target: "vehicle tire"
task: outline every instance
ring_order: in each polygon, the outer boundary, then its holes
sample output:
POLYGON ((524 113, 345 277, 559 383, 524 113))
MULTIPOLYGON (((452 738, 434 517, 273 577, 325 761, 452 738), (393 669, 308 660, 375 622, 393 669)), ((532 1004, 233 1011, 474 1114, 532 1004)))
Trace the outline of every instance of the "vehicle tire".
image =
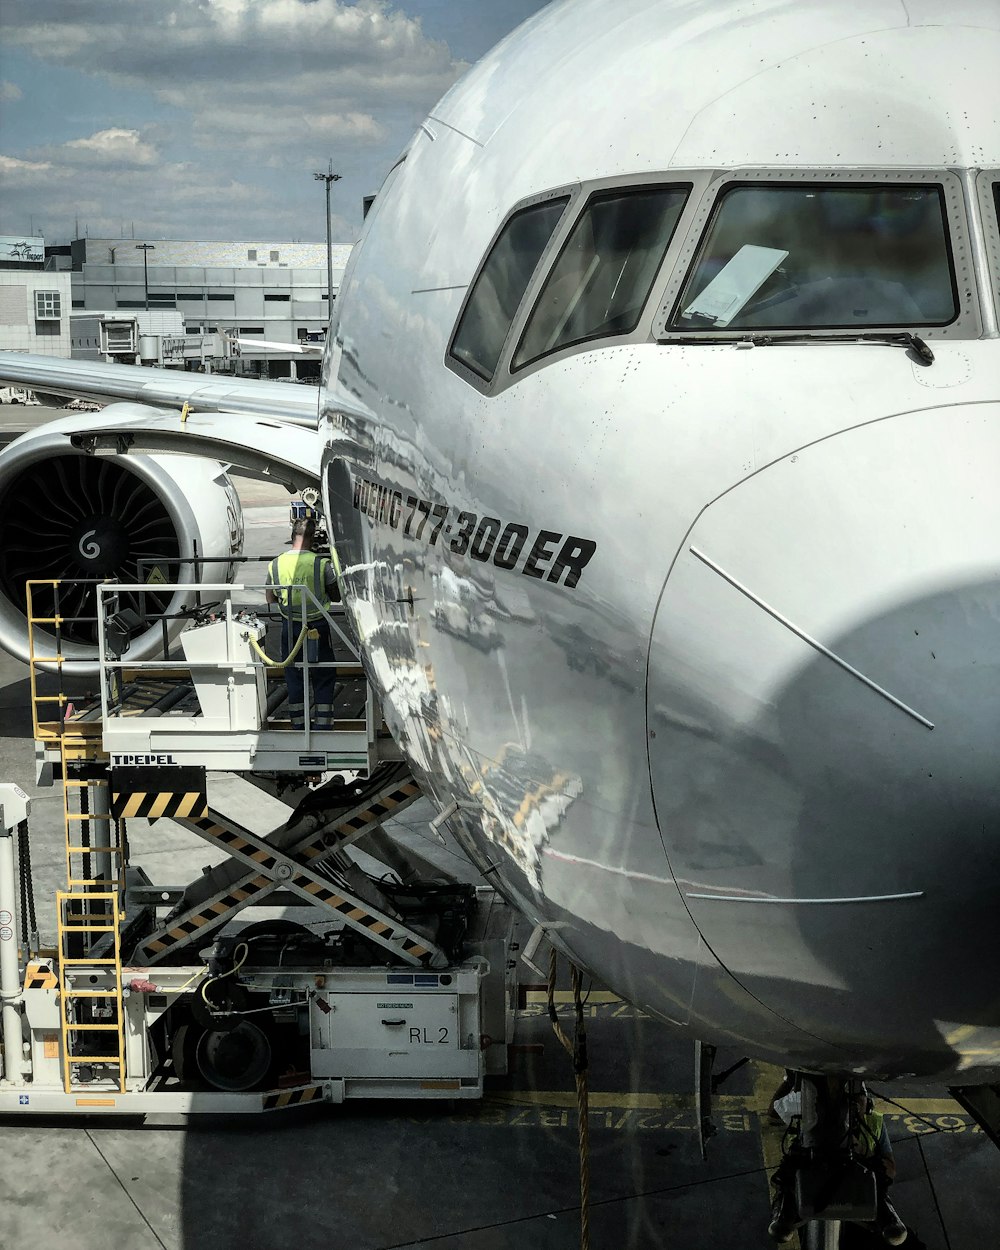
POLYGON ((226 1092, 244 1092, 259 1087, 264 1083, 272 1064, 272 1050, 270 1040, 262 1028, 247 1020, 241 1020, 235 1027, 227 1030, 209 1029, 204 1031, 198 1041, 195 1051, 195 1062, 202 1079, 212 1088, 226 1092))

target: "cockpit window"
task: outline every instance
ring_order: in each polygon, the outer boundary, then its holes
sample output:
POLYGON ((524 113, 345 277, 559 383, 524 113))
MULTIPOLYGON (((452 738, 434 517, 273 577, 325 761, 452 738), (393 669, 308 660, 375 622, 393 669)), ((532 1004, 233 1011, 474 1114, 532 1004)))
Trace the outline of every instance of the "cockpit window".
POLYGON ((531 314, 511 365, 514 370, 561 348, 595 338, 629 333, 636 327, 656 275, 676 227, 690 188, 686 186, 635 188, 596 194, 589 200, 549 276, 531 314))
POLYGON ((561 197, 530 206, 514 214, 503 228, 479 273, 462 314, 451 345, 451 355, 487 381, 491 380, 512 322, 536 266, 558 223, 569 197, 561 197))
POLYGON ((674 308, 670 324, 674 330, 831 329, 865 326, 926 326, 947 324, 957 318, 958 304, 946 224, 943 189, 938 185, 799 186, 732 185, 720 195, 697 259, 674 308))

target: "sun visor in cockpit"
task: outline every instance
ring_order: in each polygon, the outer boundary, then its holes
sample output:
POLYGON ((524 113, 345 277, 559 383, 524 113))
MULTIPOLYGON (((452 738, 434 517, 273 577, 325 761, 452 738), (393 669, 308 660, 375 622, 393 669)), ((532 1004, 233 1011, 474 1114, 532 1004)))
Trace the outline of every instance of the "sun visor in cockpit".
POLYGON ((685 318, 700 317, 720 328, 728 326, 731 319, 741 311, 764 283, 789 255, 787 250, 748 244, 744 244, 718 273, 682 311, 685 318))

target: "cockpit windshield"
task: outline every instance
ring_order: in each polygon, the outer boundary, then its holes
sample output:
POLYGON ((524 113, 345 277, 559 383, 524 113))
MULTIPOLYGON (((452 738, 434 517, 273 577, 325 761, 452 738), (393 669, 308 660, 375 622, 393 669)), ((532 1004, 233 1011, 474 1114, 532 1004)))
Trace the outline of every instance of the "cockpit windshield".
POLYGON ((593 195, 577 221, 536 302, 511 365, 514 370, 561 348, 599 337, 629 333, 636 327, 691 188, 686 185, 619 189, 593 195))
POLYGON ((451 347, 451 355, 488 382, 492 377, 513 319, 537 264, 557 225, 569 198, 564 196, 530 206, 514 214, 504 226, 476 279, 456 330, 451 347))
POLYGON ((943 190, 939 185, 734 185, 721 193, 696 260, 673 311, 669 328, 676 330, 836 329, 863 326, 895 327, 944 325, 957 317, 958 304, 947 231, 943 190))

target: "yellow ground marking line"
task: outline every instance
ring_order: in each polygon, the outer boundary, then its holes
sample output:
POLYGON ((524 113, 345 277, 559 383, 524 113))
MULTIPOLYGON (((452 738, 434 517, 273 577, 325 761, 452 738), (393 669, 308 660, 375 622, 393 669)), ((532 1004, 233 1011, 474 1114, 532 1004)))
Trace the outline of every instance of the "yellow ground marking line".
POLYGON ((967 1119, 971 1118, 961 1106, 949 1098, 927 1098, 900 1096, 901 1107, 888 1102, 874 1093, 875 1110, 889 1117, 908 1114, 933 1115, 956 1115, 967 1119))
MULTIPOLYGON (((587 1005, 619 1003, 625 1001, 611 991, 595 989, 585 996, 587 1005)), ((548 1000, 546 991, 528 990, 525 996, 526 1004, 545 1004, 548 1000)), ((573 991, 568 990, 557 990, 554 995, 554 1003, 559 1004, 574 1003, 573 991)))
MULTIPOLYGON (((648 1111, 694 1109, 694 1093, 616 1092, 591 1091, 588 1099, 594 1110, 631 1110, 648 1111)), ((761 1064, 763 1070, 752 1093, 731 1095, 719 1094, 713 1100, 713 1107, 720 1112, 751 1112, 766 1117, 771 1095, 783 1076, 783 1069, 761 1064)), ((487 1098, 490 1103, 523 1106, 542 1106, 555 1109, 575 1108, 578 1100, 574 1091, 556 1090, 522 1090, 518 1091, 492 1091, 487 1098)), ((951 1099, 909 1098, 905 1100, 906 1111, 924 1115, 957 1115, 967 1118, 966 1113, 951 1099)), ((876 1099, 877 1108, 888 1115, 903 1115, 904 1111, 876 1099)), ((780 1142, 783 1129, 776 1126, 777 1141, 773 1167, 780 1161, 780 1142)), ((764 1160, 768 1167, 773 1165, 766 1154, 764 1160)))
MULTIPOLYGON (((774 1170, 780 1161, 784 1125, 771 1125, 767 1117, 771 1098, 784 1076, 784 1068, 754 1060, 752 1067, 755 1074, 752 1094, 744 1095, 715 1095, 712 1105, 720 1111, 744 1111, 759 1114, 762 1156, 765 1167, 774 1170)), ((694 1108, 694 1094, 624 1093, 590 1093, 590 1103, 595 1109, 620 1110, 658 1110, 694 1108)), ((955 1115, 968 1118, 962 1107, 950 1098, 900 1096, 902 1108, 886 1101, 875 1094, 875 1108, 887 1116, 918 1115, 955 1115)), ((572 1107, 576 1105, 576 1095, 559 1091, 508 1091, 491 1094, 488 1101, 513 1103, 519 1105, 543 1105, 554 1108, 572 1107)), ((626 1001, 611 991, 593 989, 587 997, 588 1005, 616 1004, 626 1001)), ((547 1004, 546 991, 530 990, 525 995, 526 1005, 547 1004)), ((554 995, 555 1005, 573 1004, 573 991, 557 990, 554 995)))
MULTIPOLYGON (((639 1092, 589 1092, 589 1106, 595 1110, 647 1111, 694 1110, 694 1094, 639 1092)), ((541 1106, 554 1109, 573 1108, 577 1107, 577 1097, 574 1091, 552 1091, 529 1090, 525 1091, 494 1091, 488 1097, 489 1102, 523 1106, 541 1106)), ((718 1095, 713 1101, 713 1107, 720 1112, 755 1110, 752 1095, 718 1095)))
MULTIPOLYGON (((589 1103, 593 1110, 645 1111, 694 1110, 694 1093, 616 1092, 589 1091, 589 1103)), ((489 1094, 488 1102, 522 1106, 541 1106, 554 1109, 575 1108, 577 1104, 576 1092, 570 1091, 526 1090, 522 1091, 495 1091, 489 1094)), ((720 1112, 756 1110, 753 1095, 717 1095, 713 1100, 713 1107, 720 1112)))
MULTIPOLYGON (((589 1104, 592 1110, 631 1110, 654 1111, 693 1107, 693 1095, 683 1095, 629 1092, 617 1093, 589 1091, 589 1104)), ((573 1091, 558 1091, 527 1090, 523 1091, 493 1091, 488 1096, 488 1102, 521 1106, 541 1106, 554 1109, 577 1108, 577 1094, 573 1091)))

